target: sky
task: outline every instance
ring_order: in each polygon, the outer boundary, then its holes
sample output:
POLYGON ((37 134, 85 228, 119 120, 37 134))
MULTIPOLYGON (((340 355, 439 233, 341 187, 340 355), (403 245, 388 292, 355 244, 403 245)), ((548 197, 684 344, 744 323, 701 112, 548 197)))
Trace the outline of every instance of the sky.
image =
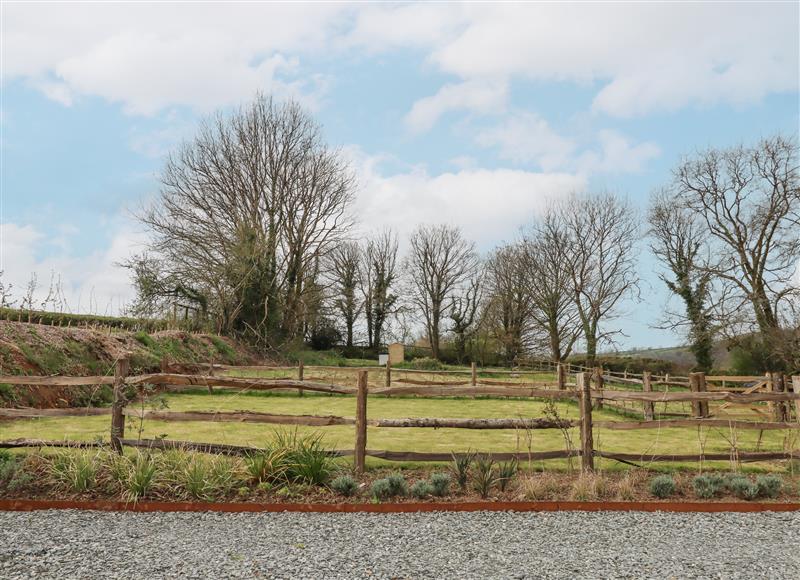
MULTIPOLYGON (((19 294, 34 271, 45 288, 52 272, 61 277, 70 311, 116 314, 133 296, 129 278, 117 264, 142 249, 147 235, 133 218, 137 208, 158 194, 158 174, 169 151, 191 137, 204 116, 244 104, 258 92, 301 102, 322 124, 327 141, 349 158, 358 176, 357 216, 363 233, 389 225, 404 239, 420 222, 458 224, 483 252, 510 240, 552 199, 572 193, 613 190, 644 213, 651 190, 669 182, 671 170, 682 157, 706 148, 747 144, 777 133, 798 135, 800 24, 800 3, 420 3, 3 3, 1 8, 0 198, 0 268, 19 294)), ((621 310, 619 348, 672 346, 684 338, 655 327, 669 298, 647 251, 644 230, 638 247, 643 288, 639 300, 627 300, 621 310)))

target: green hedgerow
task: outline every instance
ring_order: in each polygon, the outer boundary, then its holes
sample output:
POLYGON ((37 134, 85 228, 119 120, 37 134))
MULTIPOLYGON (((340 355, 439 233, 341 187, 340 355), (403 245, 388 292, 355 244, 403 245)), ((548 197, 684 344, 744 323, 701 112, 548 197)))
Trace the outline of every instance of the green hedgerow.
POLYGON ((676 490, 676 485, 672 476, 664 474, 665 475, 660 475, 653 478, 650 483, 650 493, 654 496, 661 499, 668 497, 674 494, 676 490))
POLYGON ((433 486, 428 482, 424 480, 420 480, 413 484, 410 490, 412 496, 419 499, 423 499, 428 496, 433 494, 433 486))
POLYGON ((757 476, 756 481, 760 497, 775 498, 780 494, 783 483, 780 476, 769 474, 767 475, 761 475, 757 476))
POLYGON ((342 475, 333 480, 330 485, 331 489, 343 496, 349 497, 355 494, 358 488, 358 482, 352 477, 348 475, 342 475))
POLYGON ((439 497, 444 496, 448 494, 451 481, 450 475, 446 473, 433 473, 430 478, 430 484, 432 488, 432 495, 439 497))

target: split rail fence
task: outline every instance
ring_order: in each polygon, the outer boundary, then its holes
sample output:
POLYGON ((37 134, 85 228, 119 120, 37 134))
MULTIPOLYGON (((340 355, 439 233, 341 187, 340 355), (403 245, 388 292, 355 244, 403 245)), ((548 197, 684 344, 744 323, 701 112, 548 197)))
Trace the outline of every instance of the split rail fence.
MULTIPOLYGON (((367 428, 548 429, 580 428, 580 448, 533 452, 490 452, 495 459, 543 460, 580 457, 583 469, 593 470, 595 456, 625 462, 684 462, 730 460, 745 462, 800 458, 798 451, 741 451, 734 449, 727 453, 665 454, 614 453, 594 448, 593 431, 598 428, 618 430, 706 427, 767 430, 800 428, 800 376, 786 377, 773 373, 763 377, 708 376, 695 372, 686 377, 655 376, 646 372, 639 375, 606 372, 601 369, 568 368, 566 364, 555 367, 555 381, 512 382, 481 378, 480 374, 509 375, 518 379, 531 372, 485 369, 431 371, 376 367, 298 367, 197 365, 203 374, 176 372, 165 361, 160 373, 130 376, 128 359, 117 361, 115 376, 68 377, 0 376, 0 384, 54 386, 110 385, 114 388, 112 408, 25 409, 0 409, 0 419, 105 415, 111 415, 110 446, 120 452, 124 446, 159 449, 176 448, 241 455, 259 452, 255 447, 158 439, 137 440, 125 438, 125 417, 169 421, 249 422, 270 424, 311 426, 354 425, 355 440, 353 449, 331 451, 335 456, 354 456, 356 471, 363 471, 366 456, 395 461, 448 461, 451 453, 367 449, 367 428), (188 389, 289 390, 356 396, 355 416, 311 415, 287 415, 248 411, 231 412, 139 410, 129 407, 125 393, 130 387, 141 389, 150 384, 168 392, 188 389), (436 397, 510 397, 576 401, 580 412, 578 420, 551 418, 405 418, 399 419, 367 418, 368 395, 436 397), (593 408, 621 404, 638 405, 643 421, 593 421, 593 408), (750 406, 767 402, 766 420, 741 420, 714 416, 727 406, 750 406), (356 374, 354 387, 306 377, 305 371, 350 371, 356 374), (656 404, 691 403, 690 417, 668 420, 668 413, 656 414, 656 404), (216 374, 220 372, 266 371, 271 370, 291 371, 294 377, 253 378, 216 374), (467 375, 467 379, 435 381, 397 377, 401 375, 467 375), (380 373, 378 386, 369 387, 369 372, 380 373), (722 405, 712 411, 708 404, 721 401, 722 405), (625 388, 609 388, 617 384, 625 388)), ((0 447, 91 447, 105 444, 92 442, 15 439, 0 441, 0 447)))

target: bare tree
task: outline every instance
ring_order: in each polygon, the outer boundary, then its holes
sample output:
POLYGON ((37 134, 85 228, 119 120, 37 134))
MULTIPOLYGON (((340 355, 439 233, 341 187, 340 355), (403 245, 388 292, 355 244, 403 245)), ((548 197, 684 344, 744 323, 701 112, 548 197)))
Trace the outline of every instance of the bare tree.
POLYGON ((368 339, 368 347, 373 348, 379 348, 382 344, 385 328, 391 316, 397 313, 398 297, 393 291, 397 280, 397 263, 398 243, 396 234, 391 229, 386 229, 368 239, 362 251, 360 278, 360 284, 364 305, 368 339))
POLYGON ((455 293, 451 299, 449 309, 449 317, 452 323, 450 330, 455 338, 456 357, 459 363, 466 361, 468 345, 476 331, 479 309, 482 303, 483 291, 482 278, 484 273, 479 267, 462 286, 462 290, 455 293))
POLYGON ((557 210, 570 234, 570 240, 566 263, 572 282, 572 289, 585 343, 588 363, 593 364, 596 358, 598 345, 622 331, 618 329, 608 330, 604 325, 617 316, 620 302, 638 291, 638 280, 634 247, 639 231, 636 212, 627 201, 608 193, 574 197, 559 204, 557 210))
POLYGON ((488 299, 486 315, 495 337, 502 345, 504 358, 507 364, 513 364, 528 345, 526 341, 530 337, 532 306, 528 281, 523 264, 523 249, 521 244, 509 244, 494 250, 487 261, 487 289, 488 299))
MULTIPOLYGON (((319 125, 296 103, 279 104, 261 94, 250 104, 229 115, 218 114, 204 123, 195 138, 169 157, 161 177, 162 187, 157 201, 141 213, 140 219, 154 233, 150 253, 160 260, 156 275, 163 275, 168 283, 149 285, 157 291, 163 288, 172 293, 177 286, 207 303, 221 330, 235 333, 260 341, 299 336, 307 324, 303 321, 305 284, 321 256, 325 255, 346 232, 350 224, 348 209, 353 196, 354 176, 339 154, 324 145, 319 125)), ((128 263, 136 271, 137 263, 128 263)))
POLYGON ((464 238, 459 228, 445 225, 422 225, 415 230, 410 239, 410 252, 406 262, 406 268, 411 282, 413 302, 423 317, 433 357, 439 359, 440 353, 441 325, 450 301, 459 285, 469 278, 478 266, 478 257, 473 243, 464 238))
POLYGON ((681 162, 674 172, 674 186, 684 204, 706 226, 713 259, 704 264, 706 271, 726 284, 725 293, 715 301, 724 314, 740 312, 748 305, 755 325, 766 342, 780 332, 782 312, 798 295, 798 285, 795 279, 800 258, 800 185, 798 181, 798 146, 795 139, 776 136, 761 141, 753 147, 735 147, 727 149, 709 149, 681 162))
POLYGON ((12 308, 16 302, 12 294, 13 284, 9 283, 7 284, 2 281, 4 271, 0 270, 0 308, 12 308))
POLYGON ((582 327, 575 299, 570 272, 565 266, 569 261, 571 238, 562 219, 556 213, 549 211, 532 225, 521 245, 520 266, 524 273, 536 346, 549 352, 552 361, 563 361, 570 355, 575 344, 581 335, 582 327))
POLYGON ((330 252, 328 259, 331 284, 332 301, 335 309, 344 321, 347 347, 353 347, 354 326, 363 308, 364 303, 358 292, 361 282, 360 272, 361 258, 361 253, 358 243, 353 241, 348 241, 340 244, 330 252))
POLYGON ((650 228, 651 249, 656 257, 664 264, 669 272, 658 274, 670 291, 683 301, 685 310, 681 313, 667 313, 666 325, 672 329, 687 328, 690 342, 690 348, 696 359, 696 369, 709 373, 713 365, 712 349, 714 332, 709 304, 712 279, 711 273, 703 267, 707 260, 706 233, 705 226, 700 224, 697 216, 684 207, 670 190, 660 190, 652 196, 648 216, 650 228))

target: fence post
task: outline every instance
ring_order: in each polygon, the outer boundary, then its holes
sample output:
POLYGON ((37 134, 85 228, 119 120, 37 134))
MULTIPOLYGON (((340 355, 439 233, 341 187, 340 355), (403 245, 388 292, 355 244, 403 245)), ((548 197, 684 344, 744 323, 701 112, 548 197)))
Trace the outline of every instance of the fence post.
MULTIPOLYGON (((792 377, 792 389, 795 394, 800 394, 800 375, 792 377)), ((796 419, 799 424, 800 422, 800 399, 795 399, 794 403, 796 414, 796 419)))
MULTIPOLYGON (((643 412, 645 421, 650 421, 654 420, 654 402, 650 401, 643 401, 643 412)), ((643 392, 652 392, 652 377, 650 371, 643 371, 642 376, 642 388, 643 392)))
MULTIPOLYGON (((691 392, 696 393, 706 392, 706 386, 705 373, 701 372, 696 372, 694 373, 690 373, 689 378, 691 392)), ((700 418, 708 416, 708 401, 692 401, 692 405, 693 417, 700 418)))
MULTIPOLYGON (((604 386, 603 370, 602 366, 598 366, 600 367, 595 367, 594 372, 595 388, 602 393, 604 386)), ((595 408, 599 410, 603 408, 603 404, 602 399, 599 398, 594 401, 595 408)))
MULTIPOLYGON (((302 360, 299 360, 298 365, 298 379, 300 382, 304 381, 304 364, 302 360)), ((304 390, 301 386, 298 389, 298 394, 300 397, 304 396, 304 390)))
MULTIPOLYGON (((774 421, 779 422, 787 421, 788 415, 788 406, 782 401, 775 401, 772 405, 773 417, 774 421)), ((782 373, 774 373, 770 373, 771 388, 772 392, 781 392, 785 391, 783 377, 782 373)))
POLYGON ((386 366, 385 379, 385 385, 388 389, 391 385, 391 365, 389 361, 387 360, 386 366))
MULTIPOLYGON (((214 360, 212 356, 209 363, 209 370, 208 375, 211 377, 215 376, 214 375, 214 360)), ((207 385, 207 387, 209 394, 213 394, 213 387, 210 381, 207 385)))
POLYGON ((556 369, 557 375, 557 385, 559 390, 564 390, 566 387, 566 371, 564 363, 559 362, 556 369))
POLYGON ((594 471, 593 451, 592 416, 591 385, 590 374, 582 372, 576 375, 577 384, 580 395, 580 422, 581 444, 581 463, 583 471, 594 471))
POLYGON ((356 435, 354 456, 355 472, 360 475, 363 474, 365 467, 365 462, 367 438, 367 398, 368 388, 367 371, 358 371, 357 387, 356 410, 356 435))
POLYGON ((111 423, 110 440, 112 448, 119 453, 122 454, 122 446, 120 440, 124 438, 125 432, 125 424, 124 409, 125 405, 124 392, 125 378, 128 374, 129 370, 129 360, 126 356, 117 360, 115 370, 115 375, 113 389, 113 398, 111 418, 111 423))
POLYGON ((476 363, 472 361, 471 366, 471 384, 472 386, 476 386, 477 382, 477 372, 476 363))

